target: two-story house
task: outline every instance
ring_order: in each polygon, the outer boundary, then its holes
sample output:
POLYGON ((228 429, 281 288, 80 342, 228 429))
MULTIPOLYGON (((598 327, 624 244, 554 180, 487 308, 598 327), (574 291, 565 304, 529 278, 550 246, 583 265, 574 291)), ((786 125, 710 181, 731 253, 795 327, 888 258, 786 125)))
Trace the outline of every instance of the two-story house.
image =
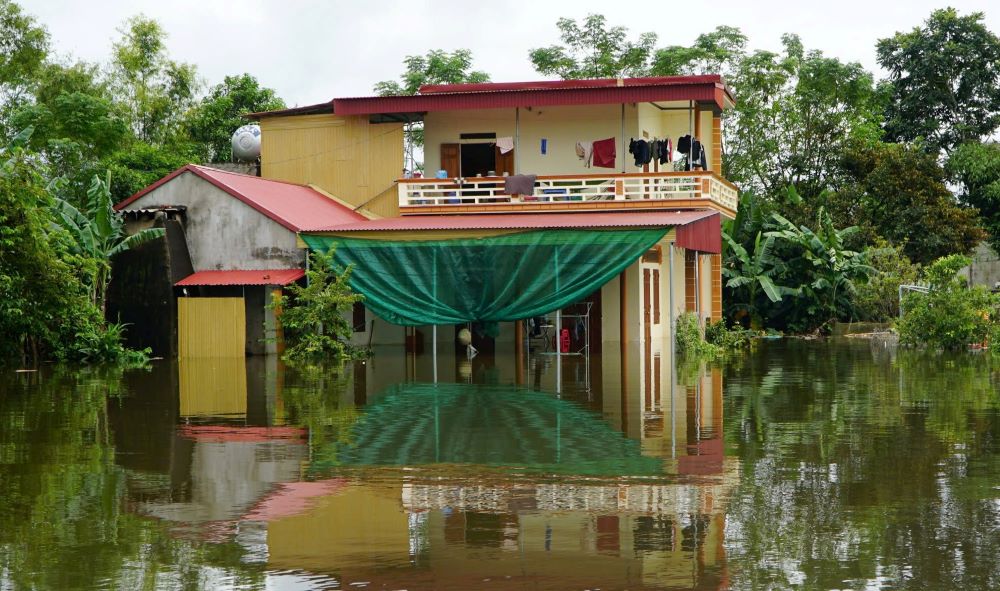
MULTIPOLYGON (((355 310, 356 343, 417 345, 446 326, 441 342, 469 326, 480 349, 538 344, 576 352, 610 343, 639 343, 656 352, 672 341, 671 325, 682 312, 694 312, 702 322, 721 318, 721 220, 736 215, 737 189, 722 177, 721 114, 734 100, 719 75, 425 86, 414 96, 337 98, 321 104, 254 114, 262 129, 261 179, 187 166, 116 206, 139 217, 167 209, 188 222, 185 229, 195 276, 173 279, 176 296, 216 293, 204 285, 237 285, 224 295, 265 292, 276 279, 245 278, 247 270, 293 271, 304 266, 304 256, 287 255, 288 248, 336 248, 337 262, 354 265, 351 286, 365 296, 365 310, 355 310), (421 128, 423 173, 403 170, 406 126, 421 128), (266 234, 252 229, 263 225, 289 231, 266 234)), ((247 352, 257 339, 247 336, 247 352)))
MULTIPOLYGON (((670 339, 670 322, 688 310, 703 320, 722 318, 720 220, 736 215, 737 189, 722 177, 721 113, 734 102, 720 76, 710 76, 466 84, 425 86, 414 96, 338 98, 318 105, 255 114, 262 127, 262 177, 314 185, 359 209, 383 217, 300 234, 303 244, 318 248, 338 245, 338 259, 355 265, 353 286, 366 295, 369 315, 362 341, 400 342, 407 325, 450 324, 476 320, 501 321, 497 341, 519 341, 533 328, 510 320, 541 317, 550 326, 556 309, 576 297, 591 303, 580 311, 588 312, 589 342, 656 342, 670 339), (422 125, 424 174, 403 172, 404 125, 422 125), (518 178, 531 185, 511 190, 518 178)), ((572 330, 574 350, 583 342, 575 319, 556 326, 572 330)))

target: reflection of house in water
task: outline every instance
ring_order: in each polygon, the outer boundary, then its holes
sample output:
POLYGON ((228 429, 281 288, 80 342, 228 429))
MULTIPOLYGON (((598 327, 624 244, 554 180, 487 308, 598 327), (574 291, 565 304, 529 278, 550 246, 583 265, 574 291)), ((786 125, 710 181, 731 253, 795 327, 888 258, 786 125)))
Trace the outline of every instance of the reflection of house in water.
MULTIPOLYGON (((592 360, 597 378, 589 392, 581 383, 566 383, 565 397, 511 386, 460 384, 406 384, 384 387, 366 370, 342 386, 341 402, 362 404, 349 437, 310 447, 308 431, 287 425, 291 417, 282 410, 282 391, 295 386, 273 383, 281 372, 267 371, 250 359, 250 370, 205 359, 144 378, 151 384, 178 375, 169 393, 127 398, 112 415, 119 463, 128 469, 130 498, 136 511, 172 522, 178 534, 216 541, 235 540, 244 548, 245 558, 274 570, 306 571, 342 582, 373 581, 408 588, 475 588, 488 576, 499 587, 540 586, 723 589, 728 578, 722 541, 725 498, 735 479, 735 467, 721 456, 721 402, 718 373, 704 375, 689 386, 670 386, 670 367, 661 367, 659 391, 647 396, 636 348, 626 360, 625 397, 613 371, 622 358, 592 360), (131 432, 128 416, 136 411, 171 417, 168 428, 150 433, 131 432), (158 446, 171 449, 157 465, 143 465, 144 450, 158 446)), ((373 361, 388 376, 423 370, 427 355, 409 359, 402 355, 373 361)), ((512 362, 490 367, 476 364, 471 375, 513 383, 518 365, 512 362)), ((564 378, 586 375, 573 365, 583 360, 568 358, 564 378)), ((542 363, 541 385, 552 386, 554 367, 542 363)), ((464 360, 448 360, 441 365, 458 367, 464 360)), ((519 367, 527 375, 533 361, 519 367)))

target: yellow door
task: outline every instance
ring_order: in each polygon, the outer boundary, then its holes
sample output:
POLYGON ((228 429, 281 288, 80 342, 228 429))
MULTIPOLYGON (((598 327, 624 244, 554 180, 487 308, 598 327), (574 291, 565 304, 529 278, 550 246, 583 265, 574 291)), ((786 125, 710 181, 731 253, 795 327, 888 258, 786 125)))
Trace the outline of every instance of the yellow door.
POLYGON ((183 297, 178 299, 178 348, 180 357, 245 357, 246 326, 245 303, 244 298, 195 298, 183 297))

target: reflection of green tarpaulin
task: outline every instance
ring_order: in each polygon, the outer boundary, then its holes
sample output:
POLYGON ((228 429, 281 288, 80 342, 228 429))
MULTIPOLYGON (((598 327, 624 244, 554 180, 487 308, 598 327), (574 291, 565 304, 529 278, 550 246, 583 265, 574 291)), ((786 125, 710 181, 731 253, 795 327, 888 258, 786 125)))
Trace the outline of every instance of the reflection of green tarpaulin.
POLYGON ((399 384, 391 387, 368 406, 351 431, 350 444, 332 444, 315 455, 311 470, 322 471, 337 467, 384 466, 416 466, 438 464, 457 464, 518 467, 518 473, 623 476, 659 475, 663 473, 659 459, 641 455, 639 444, 613 429, 598 415, 575 404, 540 392, 512 387, 459 384, 399 384))
POLYGON ((423 241, 392 241, 302 234, 302 238, 311 249, 325 251, 336 245, 335 264, 339 266, 354 265, 350 283, 352 289, 365 297, 364 304, 381 318, 398 325, 456 324, 473 321, 492 323, 517 320, 545 314, 579 301, 600 288, 662 239, 667 230, 663 228, 619 230, 538 230, 492 237, 423 241))

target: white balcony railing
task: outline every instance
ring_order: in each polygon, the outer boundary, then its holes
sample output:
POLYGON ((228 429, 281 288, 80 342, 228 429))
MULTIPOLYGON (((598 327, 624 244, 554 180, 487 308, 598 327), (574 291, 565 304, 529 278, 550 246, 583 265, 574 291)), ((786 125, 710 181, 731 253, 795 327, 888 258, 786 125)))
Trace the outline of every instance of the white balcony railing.
POLYGON ((684 201, 701 200, 711 202, 734 212, 738 205, 738 191, 733 185, 708 171, 689 172, 631 173, 603 175, 558 175, 537 177, 532 195, 509 195, 504 190, 504 177, 488 177, 436 179, 400 179, 398 186, 400 208, 465 206, 474 205, 634 201, 639 200, 684 201))

